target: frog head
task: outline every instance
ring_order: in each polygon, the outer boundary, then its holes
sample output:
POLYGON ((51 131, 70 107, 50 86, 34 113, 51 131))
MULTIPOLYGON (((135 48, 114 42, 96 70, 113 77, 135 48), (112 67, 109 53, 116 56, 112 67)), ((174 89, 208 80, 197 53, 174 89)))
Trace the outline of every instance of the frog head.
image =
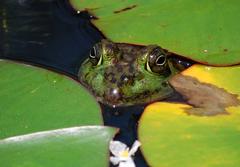
POLYGON ((91 50, 87 59, 81 65, 78 75, 80 82, 92 92, 99 102, 113 106, 141 104, 163 99, 169 97, 173 92, 172 87, 168 84, 168 79, 180 71, 176 67, 166 51, 160 47, 156 45, 143 46, 121 43, 114 43, 107 40, 103 40, 96 44, 91 50))

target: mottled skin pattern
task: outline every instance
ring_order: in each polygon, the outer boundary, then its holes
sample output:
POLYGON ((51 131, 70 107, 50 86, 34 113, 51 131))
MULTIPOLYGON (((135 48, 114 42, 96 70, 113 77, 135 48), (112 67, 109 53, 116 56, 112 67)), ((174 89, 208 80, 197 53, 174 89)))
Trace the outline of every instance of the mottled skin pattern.
POLYGON ((131 105, 150 102, 163 99, 169 97, 174 91, 168 83, 168 79, 179 71, 169 58, 167 58, 167 53, 157 45, 141 46, 119 43, 114 43, 107 40, 102 40, 100 43, 96 44, 91 51, 88 59, 83 62, 80 68, 78 76, 81 83, 89 89, 97 98, 101 102, 112 106, 127 105, 131 105))

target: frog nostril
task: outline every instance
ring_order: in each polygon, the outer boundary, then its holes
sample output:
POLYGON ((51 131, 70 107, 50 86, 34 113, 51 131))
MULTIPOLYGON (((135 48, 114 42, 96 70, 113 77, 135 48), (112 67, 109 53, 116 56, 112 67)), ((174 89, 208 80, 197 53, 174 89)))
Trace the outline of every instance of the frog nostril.
POLYGON ((120 82, 123 84, 128 84, 132 85, 133 83, 133 76, 122 75, 120 78, 120 82))

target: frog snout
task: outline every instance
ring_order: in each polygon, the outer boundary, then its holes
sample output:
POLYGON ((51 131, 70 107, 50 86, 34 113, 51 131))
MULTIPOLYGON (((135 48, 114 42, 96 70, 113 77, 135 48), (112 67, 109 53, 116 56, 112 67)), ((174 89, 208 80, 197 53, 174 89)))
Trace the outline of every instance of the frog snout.
POLYGON ((135 76, 133 75, 128 75, 124 74, 118 75, 117 76, 113 73, 105 73, 105 81, 106 83, 110 83, 112 85, 116 85, 116 87, 120 88, 124 86, 125 85, 133 85, 135 78, 135 76))

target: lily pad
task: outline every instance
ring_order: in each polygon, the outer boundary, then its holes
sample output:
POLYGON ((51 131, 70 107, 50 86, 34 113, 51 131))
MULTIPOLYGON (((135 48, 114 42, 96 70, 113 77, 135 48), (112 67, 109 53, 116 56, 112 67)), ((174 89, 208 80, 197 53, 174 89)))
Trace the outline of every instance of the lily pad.
POLYGON ((163 1, 151 0, 147 2, 138 0, 123 1, 117 0, 95 1, 70 0, 70 2, 75 9, 79 11, 87 10, 99 19, 93 20, 93 22, 98 29, 104 33, 106 37, 116 42, 121 42, 147 45, 148 44, 157 44, 172 52, 206 64, 217 65, 228 65, 240 63, 240 52, 239 48, 240 42, 239 33, 240 25, 236 22, 240 16, 240 2, 235 0, 211 1, 206 0, 198 1, 191 0, 171 1, 163 1))
POLYGON ((50 71, 35 67, 16 63, 8 61, 0 61, 0 77, 1 75, 0 85, 1 89, 0 94, 0 139, 20 135, 41 131, 85 125, 99 125, 103 124, 99 106, 94 98, 77 82, 65 76, 50 71))
POLYGON ((240 121, 240 114, 239 110, 236 112, 232 112, 230 116, 202 117, 187 115, 184 110, 191 106, 180 104, 156 103, 147 108, 140 122, 139 133, 140 140, 142 144, 142 151, 150 166, 167 166, 172 167, 176 166, 195 167, 206 166, 210 167, 217 166, 222 166, 234 167, 240 164, 239 156, 240 154, 240 143, 239 139, 240 135, 240 129, 239 125, 240 121))
MULTIPOLYGON (((192 167, 209 166, 207 167, 220 166, 234 167, 240 165, 239 154, 240 156, 240 107, 238 106, 225 108, 228 114, 211 116, 189 115, 186 111, 193 108, 192 106, 183 104, 158 102, 150 105, 146 108, 144 113, 141 118, 139 125, 139 137, 142 144, 142 151, 150 166, 167 166, 172 167, 177 166, 192 167)), ((240 78, 238 77, 240 73, 240 66, 230 67, 212 67, 196 65, 181 73, 185 76, 190 76, 195 78, 200 82, 211 84, 228 92, 237 95, 239 100, 240 90, 239 84, 240 82, 240 78)))
POLYGON ((1 166, 8 167, 38 167, 42 166, 46 167, 59 166, 57 167, 76 166, 84 166, 89 167, 104 166, 108 166, 108 145, 114 134, 115 129, 107 127, 99 126, 81 126, 83 127, 78 127, 62 129, 40 132, 19 136, 12 137, 0 140, 0 162, 1 166))
POLYGON ((240 78, 238 77, 236 77, 240 75, 240 66, 222 67, 215 67, 200 65, 195 65, 182 72, 183 75, 188 76, 194 77, 200 81, 201 82, 212 84, 225 89, 229 92, 234 93, 240 95, 240 87, 238 86, 240 82, 240 78))

